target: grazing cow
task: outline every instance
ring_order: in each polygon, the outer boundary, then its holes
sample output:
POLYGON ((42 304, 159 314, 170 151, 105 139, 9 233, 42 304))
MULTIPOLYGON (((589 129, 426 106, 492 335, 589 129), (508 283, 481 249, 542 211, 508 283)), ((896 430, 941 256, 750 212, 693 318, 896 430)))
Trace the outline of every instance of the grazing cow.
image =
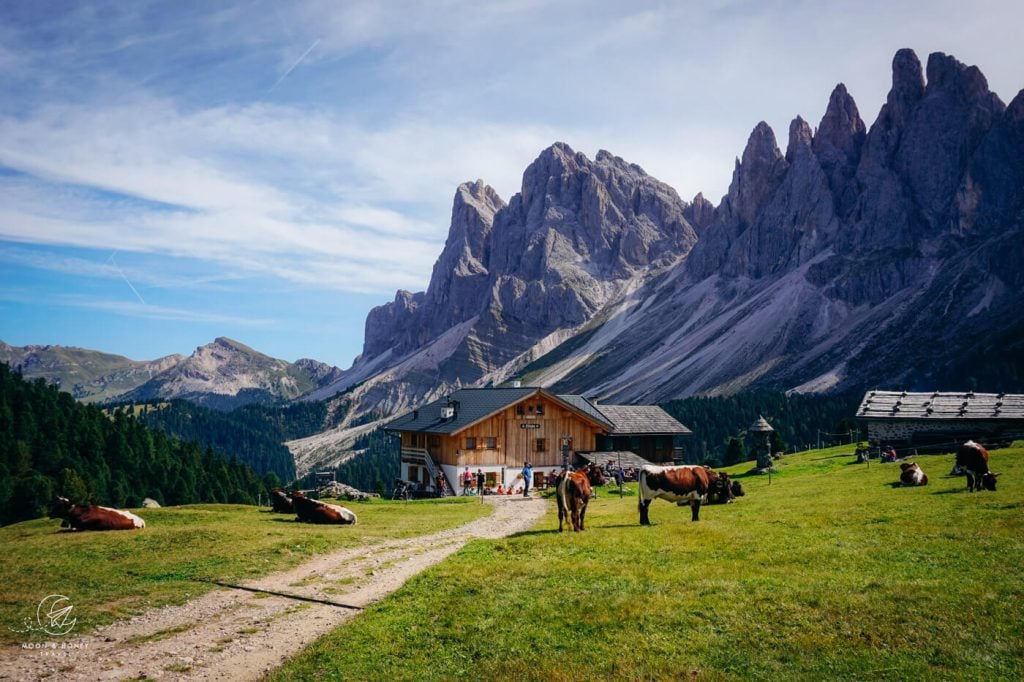
POLYGON ((900 464, 901 471, 900 480, 902 486, 923 486, 927 484, 928 478, 918 464, 905 462, 900 464))
POLYGON ((272 511, 278 513, 294 513, 294 508, 292 499, 285 494, 280 488, 273 488, 270 494, 272 505, 272 511))
MULTIPOLYGON (((703 466, 690 465, 667 467, 647 465, 641 469, 639 477, 639 488, 638 507, 641 525, 650 525, 649 514, 649 506, 656 497, 671 502, 688 503, 691 508, 693 521, 698 521, 700 505, 706 498, 709 490, 714 483, 724 475, 703 466)), ((731 486, 726 486, 725 491, 732 492, 731 486)))
MULTIPOLYGON (((709 481, 707 500, 707 504, 725 504, 733 502, 734 498, 745 494, 742 489, 738 481, 734 482, 730 480, 727 474, 723 472, 718 474, 709 481)), ((687 500, 677 502, 681 506, 689 503, 687 500)), ((705 467, 711 474, 715 473, 705 467)))
POLYGON ((570 517, 574 532, 584 531, 585 527, 585 514, 592 492, 592 487, 605 484, 605 479, 599 467, 591 463, 574 472, 568 473, 562 472, 555 481, 559 515, 559 532, 563 532, 563 521, 570 517))
POLYGON ((961 445, 956 454, 956 466, 966 472, 968 491, 973 492, 976 488, 979 492, 983 488, 992 491, 996 491, 996 479, 998 475, 990 471, 988 465, 989 456, 986 448, 970 440, 961 445))
POLYGON ((292 497, 292 503, 299 520, 312 523, 323 524, 340 524, 344 525, 355 524, 357 520, 356 516, 353 512, 342 506, 330 504, 308 498, 300 492, 295 492, 292 497))
POLYGON ((145 521, 138 516, 130 512, 93 505, 78 505, 63 497, 57 497, 50 511, 50 518, 63 518, 61 528, 70 527, 72 531, 81 530, 129 530, 145 527, 145 521))

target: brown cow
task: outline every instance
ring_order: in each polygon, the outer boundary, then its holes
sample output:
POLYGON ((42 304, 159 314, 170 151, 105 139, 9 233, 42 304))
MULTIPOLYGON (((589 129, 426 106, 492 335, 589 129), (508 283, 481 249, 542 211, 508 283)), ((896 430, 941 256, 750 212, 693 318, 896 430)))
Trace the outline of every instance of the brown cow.
POLYGON ((63 519, 61 527, 70 527, 72 531, 81 530, 129 530, 145 527, 145 521, 138 516, 130 512, 93 505, 78 505, 63 497, 57 497, 50 511, 50 517, 63 519))
MULTIPOLYGON (((717 474, 709 482, 707 497, 707 504, 725 504, 733 502, 735 497, 744 496, 745 494, 739 481, 730 481, 728 474, 723 472, 717 473, 707 469, 713 474, 717 474)), ((681 501, 676 504, 682 505, 689 504, 685 501, 681 501)))
MULTIPOLYGON (((692 509, 692 521, 698 521, 700 505, 705 500, 711 485, 724 475, 703 466, 691 465, 665 467, 646 465, 641 470, 639 477, 638 507, 641 525, 650 525, 649 508, 652 501, 657 498, 679 503, 688 503, 692 509)), ((732 487, 727 485, 723 493, 731 495, 732 487)))
POLYGON ((338 524, 347 525, 356 523, 356 516, 353 512, 342 506, 330 504, 308 498, 300 492, 295 492, 292 497, 293 506, 299 520, 312 523, 323 524, 338 524))
POLYGON ((563 532, 563 523, 566 518, 571 518, 574 532, 585 531, 585 514, 592 492, 592 487, 605 484, 605 479, 599 467, 591 463, 574 472, 561 472, 555 482, 559 514, 559 532, 563 532))
POLYGON ((294 513, 294 506, 291 498, 286 495, 280 488, 273 488, 270 493, 272 507, 272 511, 278 513, 294 513))
POLYGON ((969 492, 985 489, 992 491, 996 491, 996 479, 999 475, 990 471, 988 465, 989 455, 986 449, 970 439, 960 447, 956 454, 956 467, 966 472, 968 489, 969 492))
POLYGON ((910 487, 917 486, 923 486, 927 484, 928 478, 920 467, 915 463, 904 462, 899 465, 902 471, 900 478, 901 485, 910 487))

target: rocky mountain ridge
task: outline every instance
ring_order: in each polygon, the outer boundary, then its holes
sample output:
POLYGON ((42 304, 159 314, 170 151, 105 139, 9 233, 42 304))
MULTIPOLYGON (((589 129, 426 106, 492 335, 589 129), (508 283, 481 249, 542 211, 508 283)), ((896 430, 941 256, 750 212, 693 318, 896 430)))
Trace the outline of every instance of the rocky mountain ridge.
POLYGON ((925 70, 912 50, 899 50, 893 60, 892 88, 873 125, 866 126, 846 86, 837 84, 816 130, 799 116, 791 122, 784 154, 768 124, 758 123, 736 165, 728 192, 716 208, 699 193, 690 204, 641 169, 603 150, 593 161, 560 142, 543 151, 524 173, 521 191, 505 204, 482 181, 464 185, 456 192, 451 231, 426 293, 403 292, 368 316, 364 353, 338 381, 310 395, 325 398, 341 390, 353 414, 395 412, 463 385, 487 385, 520 375, 530 383, 621 401, 660 401, 695 394, 722 394, 757 386, 800 391, 842 390, 879 383, 913 386, 940 383, 992 336, 1024 324, 1021 232, 1024 221, 1024 90, 1007 107, 989 89, 981 71, 940 52, 930 55, 925 70))
POLYGON ((341 374, 341 369, 310 359, 301 359, 293 363, 273 358, 231 339, 220 337, 211 343, 197 348, 190 356, 172 355, 152 361, 135 361, 124 357, 81 348, 54 346, 27 346, 19 348, 0 342, 0 360, 19 370, 27 378, 43 378, 58 385, 83 402, 97 402, 180 398, 218 409, 230 409, 254 402, 269 403, 291 400, 336 380, 341 374))

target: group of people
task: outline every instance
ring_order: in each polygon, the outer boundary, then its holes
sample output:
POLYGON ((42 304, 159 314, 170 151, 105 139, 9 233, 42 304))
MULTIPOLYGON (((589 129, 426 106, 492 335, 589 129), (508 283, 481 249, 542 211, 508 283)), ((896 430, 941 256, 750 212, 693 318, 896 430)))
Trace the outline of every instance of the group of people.
POLYGON ((623 468, 621 465, 617 465, 613 460, 609 460, 603 467, 605 477, 614 480, 616 485, 620 486, 626 481, 636 481, 638 477, 638 470, 634 467, 623 468))
POLYGON ((475 474, 466 466, 461 477, 463 495, 505 495, 520 494, 524 497, 530 497, 530 489, 533 479, 533 468, 531 462, 526 462, 519 476, 523 481, 522 485, 505 487, 503 483, 499 482, 496 488, 487 484, 486 475, 479 467, 475 474))

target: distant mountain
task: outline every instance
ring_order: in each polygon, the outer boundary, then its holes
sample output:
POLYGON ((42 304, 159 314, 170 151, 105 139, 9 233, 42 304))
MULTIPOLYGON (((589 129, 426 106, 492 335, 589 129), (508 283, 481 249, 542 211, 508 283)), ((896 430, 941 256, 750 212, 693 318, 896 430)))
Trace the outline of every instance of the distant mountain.
POLYGON ((449 236, 425 293, 404 292, 368 315, 363 353, 351 368, 310 396, 324 398, 342 392, 352 420, 370 411, 397 412, 461 386, 497 383, 519 376, 532 383, 620 402, 660 402, 697 394, 726 395, 753 388, 815 392, 844 391, 872 385, 949 388, 947 382, 977 375, 1008 384, 1023 381, 1024 251, 1024 90, 1007 107, 990 91, 982 72, 942 53, 931 54, 925 70, 912 50, 899 50, 893 61, 892 87, 875 123, 867 127, 846 87, 839 83, 816 130, 798 116, 791 124, 784 154, 768 124, 758 123, 736 165, 728 193, 716 207, 699 195, 690 203, 638 167, 602 150, 593 161, 560 142, 543 151, 524 173, 522 189, 506 204, 483 182, 463 184, 456 193, 449 236), (1011 372, 987 368, 1010 358, 1011 372))
POLYGON ((338 369, 313 360, 303 359, 293 363, 270 357, 236 341, 219 336, 214 342, 197 348, 192 354, 153 378, 121 396, 121 400, 150 401, 156 399, 181 399, 216 409, 227 410, 253 403, 267 404, 295 399, 337 379, 340 374, 338 369))
POLYGON ((27 378, 44 378, 83 402, 98 402, 117 397, 140 386, 158 374, 176 365, 185 358, 180 355, 171 355, 151 361, 136 361, 121 356, 81 348, 50 345, 32 345, 21 347, 14 347, 0 341, 0 360, 21 373, 27 378))
POLYGON ((63 346, 27 346, 19 349, 0 342, 0 362, 5 362, 28 379, 43 378, 85 402, 142 401, 179 398, 217 409, 226 410, 253 403, 266 404, 291 400, 337 380, 341 373, 339 369, 311 359, 301 359, 293 363, 273 358, 231 339, 220 337, 211 343, 197 348, 191 356, 174 355, 152 361, 138 361, 98 351, 63 346))

